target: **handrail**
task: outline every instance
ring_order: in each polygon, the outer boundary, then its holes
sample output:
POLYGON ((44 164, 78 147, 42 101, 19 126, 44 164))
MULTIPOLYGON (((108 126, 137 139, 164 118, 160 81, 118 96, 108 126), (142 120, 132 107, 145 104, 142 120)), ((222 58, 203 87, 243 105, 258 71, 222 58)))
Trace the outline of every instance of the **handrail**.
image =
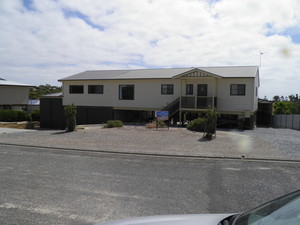
POLYGON ((179 101, 180 97, 177 98, 162 109, 162 111, 168 111, 168 109, 173 107, 173 105, 176 105, 174 104, 179 103, 179 101))
POLYGON ((169 111, 169 117, 171 117, 176 113, 179 111, 179 105, 180 97, 177 98, 161 110, 164 111, 169 111))
POLYGON ((200 109, 206 109, 214 103, 214 107, 217 107, 217 97, 205 96, 182 96, 182 108, 200 109))

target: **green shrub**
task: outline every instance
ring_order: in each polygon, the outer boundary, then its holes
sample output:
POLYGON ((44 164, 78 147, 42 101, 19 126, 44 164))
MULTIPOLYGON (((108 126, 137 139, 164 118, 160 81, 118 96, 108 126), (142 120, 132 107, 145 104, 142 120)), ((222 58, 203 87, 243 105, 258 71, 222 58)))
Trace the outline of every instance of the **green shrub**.
MULTIPOLYGON (((165 121, 161 120, 157 120, 158 122, 158 126, 159 128, 163 128, 167 127, 167 123, 166 125, 165 121)), ((156 120, 155 123, 157 123, 156 120)))
POLYGON ((29 118, 29 114, 23 111, 4 110, 0 110, 0 121, 5 122, 12 122, 27 121, 29 118))
POLYGON ((216 109, 214 108, 209 108, 206 112, 206 118, 205 129, 203 135, 204 138, 211 140, 213 135, 217 132, 216 131, 217 119, 219 115, 216 109))
POLYGON ((68 105, 64 107, 64 113, 67 119, 66 123, 67 125, 67 131, 71 132, 75 130, 76 126, 76 121, 77 107, 73 104, 69 105, 68 105))
POLYGON ((36 110, 31 113, 32 121, 40 121, 40 111, 38 110, 36 110))
POLYGON ((117 120, 109 120, 111 121, 107 121, 107 122, 104 126, 104 128, 110 128, 119 127, 123 127, 124 126, 122 122, 123 121, 117 120))
POLYGON ((296 113, 297 109, 297 105, 293 102, 285 101, 279 101, 274 103, 274 114, 292 114, 296 113))
POLYGON ((187 125, 187 129, 192 131, 203 132, 204 132, 206 123, 206 119, 204 118, 198 118, 194 120, 193 120, 187 125))

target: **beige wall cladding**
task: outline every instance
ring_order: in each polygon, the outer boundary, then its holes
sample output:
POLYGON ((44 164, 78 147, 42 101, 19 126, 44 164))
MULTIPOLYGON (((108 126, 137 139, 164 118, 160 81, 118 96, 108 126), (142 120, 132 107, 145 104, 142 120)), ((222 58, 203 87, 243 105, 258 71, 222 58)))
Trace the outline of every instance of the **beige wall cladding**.
POLYGON ((254 110, 254 79, 252 78, 226 78, 220 80, 218 86, 218 96, 217 104, 218 102, 217 109, 220 111, 249 111, 253 112, 254 110), (232 84, 245 84, 246 86, 246 92, 245 96, 231 96, 230 93, 230 85, 232 84))
POLYGON ((0 105, 19 105, 28 104, 28 95, 30 87, 12 86, 0 86, 0 105))
POLYGON ((193 84, 193 95, 191 96, 197 96, 197 85, 200 84, 207 84, 207 88, 208 96, 213 96, 214 94, 215 98, 217 94, 217 90, 216 85, 218 81, 216 81, 221 79, 217 78, 211 77, 198 78, 200 77, 195 77, 193 78, 183 78, 182 81, 182 94, 183 96, 186 95, 186 84, 193 84))
POLYGON ((75 105, 84 106, 104 106, 126 108, 132 107, 133 108, 139 108, 160 109, 172 102, 175 98, 179 97, 180 93, 180 80, 166 79, 147 79, 142 80, 110 80, 88 81, 64 81, 63 84, 63 104, 65 105, 74 103, 75 105), (134 100, 119 100, 119 85, 134 85, 134 100), (104 85, 104 94, 88 94, 88 85, 98 85, 104 85), (174 84, 174 91, 173 95, 161 95, 161 84, 174 84), (69 94, 69 85, 84 85, 84 94, 69 94))
POLYGON ((255 79, 254 94, 254 100, 253 105, 254 103, 253 110, 254 111, 256 111, 258 108, 258 103, 259 87, 259 73, 257 72, 255 79), (256 93, 256 87, 257 89, 257 96, 256 93))
POLYGON ((255 78, 227 78, 205 77, 187 77, 180 79, 149 79, 115 80, 93 80, 71 81, 63 81, 63 104, 65 105, 74 103, 75 105, 82 106, 101 106, 132 109, 142 109, 157 110, 162 109, 182 94, 182 96, 186 96, 186 84, 193 84, 194 94, 192 95, 197 96, 197 84, 207 84, 208 90, 208 97, 217 96, 217 108, 220 112, 224 111, 229 112, 243 112, 247 111, 254 112, 257 108, 257 98, 255 95, 255 87, 258 86, 258 76, 255 78), (134 85, 134 100, 119 100, 119 85, 134 85), (230 96, 230 84, 246 84, 246 92, 245 96, 230 96), (104 94, 88 94, 88 85, 104 85, 104 94), (171 95, 165 95, 161 94, 161 84, 174 84, 174 93, 171 95), (84 85, 84 94, 69 94, 69 85, 84 85))

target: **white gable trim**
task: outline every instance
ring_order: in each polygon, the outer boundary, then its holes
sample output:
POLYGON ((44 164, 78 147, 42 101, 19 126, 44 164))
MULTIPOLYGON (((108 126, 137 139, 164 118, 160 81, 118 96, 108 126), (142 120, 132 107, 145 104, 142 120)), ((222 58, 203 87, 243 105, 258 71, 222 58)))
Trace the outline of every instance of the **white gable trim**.
POLYGON ((194 68, 189 71, 182 73, 173 77, 172 78, 172 79, 176 79, 184 77, 210 77, 221 78, 223 77, 216 74, 211 73, 197 68, 194 68))

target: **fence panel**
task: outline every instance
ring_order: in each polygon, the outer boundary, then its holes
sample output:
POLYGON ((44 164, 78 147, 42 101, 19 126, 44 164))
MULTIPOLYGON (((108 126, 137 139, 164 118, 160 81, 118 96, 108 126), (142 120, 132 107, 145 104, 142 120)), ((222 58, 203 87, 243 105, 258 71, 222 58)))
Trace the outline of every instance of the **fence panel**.
POLYGON ((293 126, 293 119, 294 115, 286 115, 286 128, 292 128, 293 126))
POLYGON ((273 115, 272 124, 273 127, 280 127, 280 117, 277 115, 273 115))
POLYGON ((300 115, 294 115, 293 125, 292 129, 300 130, 300 115))
POLYGON ((300 130, 300 114, 295 114, 291 115, 273 115, 273 127, 284 128, 288 128, 293 129, 300 130))

